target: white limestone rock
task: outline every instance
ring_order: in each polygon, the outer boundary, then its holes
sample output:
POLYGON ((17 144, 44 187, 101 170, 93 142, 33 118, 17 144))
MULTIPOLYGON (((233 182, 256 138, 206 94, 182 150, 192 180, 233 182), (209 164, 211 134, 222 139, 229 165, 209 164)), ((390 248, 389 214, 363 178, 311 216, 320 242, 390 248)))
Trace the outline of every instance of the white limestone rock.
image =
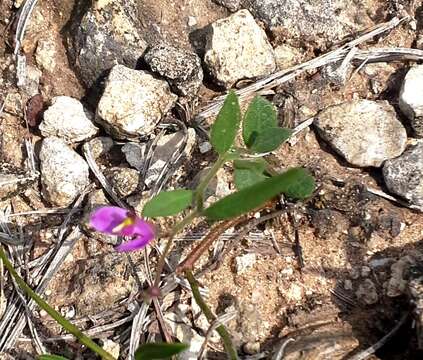
POLYGON ((154 129, 157 124, 175 104, 177 96, 170 91, 169 85, 165 81, 157 79, 147 72, 139 70, 134 70, 121 65, 116 65, 112 69, 106 83, 105 89, 98 105, 96 121, 103 125, 107 132, 118 139, 137 138, 141 135, 149 135, 154 129))
POLYGON ((40 152, 40 162, 42 193, 44 198, 50 203, 55 206, 69 206, 86 187, 89 183, 89 173, 88 166, 84 159, 66 144, 64 140, 54 137, 50 137, 43 140, 40 152))
POLYGON ((85 109, 79 100, 66 96, 53 97, 51 106, 44 112, 42 121, 39 127, 42 135, 46 137, 53 136, 63 139, 66 143, 73 143, 85 140, 93 136, 98 132, 98 128, 92 123, 92 114, 85 109))
POLYGON ((386 101, 354 100, 356 101, 347 102, 327 108, 318 114, 314 123, 321 137, 330 144, 332 148, 342 156, 351 164, 360 167, 380 167, 384 161, 398 156, 405 150, 407 138, 406 130, 397 118, 394 108, 386 101))
POLYGON ((260 77, 270 74, 276 69, 275 55, 263 29, 258 26, 253 17, 248 10, 241 10, 226 18, 218 20, 211 25, 211 30, 207 37, 206 51, 204 60, 209 70, 219 85, 229 88, 239 80, 260 77))

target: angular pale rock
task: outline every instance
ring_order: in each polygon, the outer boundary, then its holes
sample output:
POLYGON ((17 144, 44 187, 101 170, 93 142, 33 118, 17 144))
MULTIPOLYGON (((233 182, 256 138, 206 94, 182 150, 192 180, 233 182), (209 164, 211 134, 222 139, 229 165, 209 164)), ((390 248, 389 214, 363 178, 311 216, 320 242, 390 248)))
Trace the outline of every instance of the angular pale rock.
POLYGON ((249 253, 244 255, 236 257, 235 260, 235 264, 236 272, 237 274, 241 274, 252 268, 256 261, 256 254, 252 253, 249 253))
POLYGON ((159 74, 168 80, 173 91, 181 96, 194 97, 197 93, 202 83, 203 77, 203 72, 200 59, 196 53, 165 43, 162 43, 149 48, 144 56, 145 60, 150 67, 152 71, 159 74))
POLYGON ((53 136, 63 139, 68 143, 73 143, 85 140, 93 136, 98 132, 98 128, 92 123, 92 114, 89 113, 78 100, 67 96, 59 96, 52 99, 52 105, 43 113, 43 119, 39 127, 42 135, 46 137, 53 136))
POLYGON ((111 150, 114 145, 114 140, 109 137, 96 137, 87 142, 83 145, 83 149, 88 148, 92 155, 94 159, 104 156, 111 150))
POLYGON ((55 41, 59 41, 52 38, 48 39, 44 38, 39 40, 38 41, 37 46, 35 54, 35 59, 38 65, 44 69, 50 72, 54 71, 56 67, 57 49, 55 41))
POLYGON ((125 64, 130 67, 134 67, 148 45, 140 35, 146 31, 141 31, 137 2, 133 0, 102 0, 100 1, 93 1, 91 7, 83 14, 77 14, 69 32, 69 58, 87 87, 92 87, 96 82, 100 78, 117 63, 125 64))
POLYGON ((332 42, 342 38, 351 32, 360 28, 366 28, 366 22, 370 25, 371 20, 366 11, 366 6, 351 6, 351 1, 347 0, 333 0, 329 1, 313 0, 243 0, 243 4, 245 8, 249 9, 256 18, 264 22, 268 29, 272 31, 277 35, 279 28, 283 33, 285 39, 305 39, 309 43, 316 43, 321 46, 328 42, 332 42))
POLYGON ((96 121, 103 125, 106 130, 113 136, 119 139, 136 138, 142 135, 147 135, 152 132, 157 124, 162 118, 175 104, 177 96, 171 92, 168 85, 165 81, 157 79, 147 72, 130 69, 122 65, 115 65, 108 76, 105 89, 98 105, 96 121))
POLYGON ((178 357, 181 360, 197 360, 202 345, 205 339, 204 337, 200 336, 197 332, 193 330, 192 326, 187 325, 191 323, 184 313, 183 313, 178 306, 175 310, 175 313, 167 312, 164 316, 174 335, 179 341, 183 342, 189 346, 187 350, 179 354, 178 357))
POLYGON ((408 282, 408 276, 407 274, 411 266, 414 266, 416 263, 416 259, 410 255, 406 255, 400 259, 391 266, 391 276, 387 284, 386 290, 389 297, 395 297, 400 296, 404 294, 406 290, 408 282))
POLYGON ((368 305, 370 305, 374 304, 378 302, 379 298, 375 284, 369 279, 365 279, 362 284, 360 284, 358 289, 355 294, 356 294, 357 298, 361 300, 368 305))
POLYGON ((299 50, 295 48, 285 44, 284 44, 277 46, 274 50, 277 67, 277 68, 281 70, 286 69, 292 66, 297 62, 300 57, 301 54, 299 50))
POLYGON ((331 147, 353 165, 361 167, 380 167, 384 161, 398 156, 404 151, 407 139, 406 130, 397 118, 395 111, 391 105, 385 101, 356 100, 329 107, 318 114, 314 123, 321 137, 329 143, 331 147))
POLYGON ((236 13, 224 19, 218 20, 211 25, 211 30, 207 37, 206 51, 204 60, 211 73, 219 84, 227 88, 229 88, 239 80, 264 76, 273 72, 276 68, 276 64, 273 49, 269 42, 263 29, 259 27, 248 10, 241 10, 236 13))
POLYGON ((399 98, 399 105, 402 111, 409 119, 416 136, 423 139, 423 65, 416 65, 408 71, 403 82, 399 98))
POLYGON ((43 140, 40 152, 40 162, 42 193, 44 198, 53 205, 58 206, 66 206, 70 205, 89 183, 89 175, 88 166, 84 159, 79 155, 62 140, 54 137, 50 137, 43 140))
POLYGON ((411 146, 400 156, 385 163, 383 169, 383 174, 386 185, 391 192, 400 196, 406 199, 412 203, 423 209, 423 143, 420 143, 414 146, 411 146))
POLYGON ((106 176, 112 185, 113 189, 119 197, 124 197, 128 196, 133 193, 137 190, 139 184, 140 176, 139 171, 131 168, 121 167, 113 167, 105 171, 106 176))
MULTIPOLYGON (((176 164, 168 162, 174 161, 175 152, 181 147, 185 137, 183 132, 177 132, 172 134, 166 135, 158 140, 155 150, 144 180, 146 186, 150 188, 159 180, 161 172, 165 166, 173 166, 176 164)), ((196 139, 195 129, 190 128, 188 131, 187 141, 186 146, 182 154, 182 157, 189 158, 193 150, 196 139)), ((176 174, 176 177, 180 176, 182 174, 176 174)), ((183 159, 179 159, 182 163, 183 159)))
POLYGON ((125 156, 127 162, 133 167, 139 171, 142 171, 144 166, 144 157, 146 146, 146 144, 142 144, 130 142, 128 142, 121 149, 125 156))

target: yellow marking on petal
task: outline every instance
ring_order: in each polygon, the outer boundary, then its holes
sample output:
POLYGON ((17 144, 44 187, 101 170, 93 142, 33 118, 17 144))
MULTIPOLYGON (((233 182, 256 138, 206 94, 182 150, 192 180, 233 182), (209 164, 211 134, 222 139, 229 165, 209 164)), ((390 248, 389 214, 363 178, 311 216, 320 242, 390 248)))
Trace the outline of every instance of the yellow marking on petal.
POLYGON ((135 219, 132 217, 127 217, 118 225, 114 228, 112 230, 113 233, 118 233, 122 231, 125 227, 132 225, 135 223, 135 219))

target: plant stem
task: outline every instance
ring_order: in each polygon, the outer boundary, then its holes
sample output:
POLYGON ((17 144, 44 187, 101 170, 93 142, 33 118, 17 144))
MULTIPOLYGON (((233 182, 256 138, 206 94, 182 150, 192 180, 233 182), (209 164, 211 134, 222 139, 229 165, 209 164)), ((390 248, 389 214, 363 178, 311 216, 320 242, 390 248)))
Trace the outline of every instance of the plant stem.
MULTIPOLYGON (((210 309, 203 299, 200 293, 199 289, 198 284, 191 270, 185 270, 185 275, 189 283, 195 300, 198 305, 206 317, 210 324, 217 319, 210 309)), ((227 354, 229 359, 234 360, 238 360, 238 355, 236 349, 235 349, 230 336, 224 325, 219 325, 216 330, 222 339, 227 354)))
POLYGON ((154 287, 158 287, 160 280, 161 274, 164 268, 166 258, 170 250, 173 240, 174 236, 180 231, 187 225, 192 222, 193 219, 199 215, 199 213, 196 209, 173 227, 169 234, 168 239, 162 254, 159 259, 156 271, 156 275, 154 283, 154 287))
POLYGON ((203 204, 204 192, 210 182, 217 173, 218 171, 223 165, 227 160, 227 153, 220 155, 216 161, 210 169, 206 175, 201 181, 197 187, 196 191, 195 192, 195 201, 197 209, 200 213, 203 209, 203 204))
POLYGON ((11 275, 15 280, 18 285, 38 306, 44 310, 58 323, 67 331, 74 336, 81 343, 86 346, 106 360, 116 360, 114 357, 98 345, 90 338, 83 334, 78 328, 63 317, 53 308, 47 303, 34 291, 26 283, 15 270, 4 251, 3 247, 0 246, 0 258, 11 275))

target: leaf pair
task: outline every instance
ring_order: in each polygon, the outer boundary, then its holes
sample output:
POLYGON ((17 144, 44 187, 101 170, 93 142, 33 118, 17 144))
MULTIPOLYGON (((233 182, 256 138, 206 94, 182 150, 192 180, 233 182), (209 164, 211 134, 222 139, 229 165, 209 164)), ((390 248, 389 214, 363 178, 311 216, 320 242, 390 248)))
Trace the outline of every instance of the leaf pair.
POLYGON ((249 105, 244 117, 243 126, 243 139, 245 144, 249 150, 255 153, 264 153, 272 151, 276 149, 291 136, 293 130, 278 127, 277 117, 275 109, 272 103, 259 96, 256 96, 249 105))
MULTIPOLYGON (((238 216, 253 210, 279 194, 283 193, 292 198, 297 199, 303 199, 309 197, 314 190, 315 186, 314 180, 307 170, 300 168, 293 168, 281 174, 271 177, 266 178, 263 173, 265 162, 259 160, 255 162, 239 161, 237 163, 239 167, 244 166, 246 171, 250 171, 257 174, 257 177, 264 177, 256 182, 257 178, 252 179, 247 177, 242 179, 241 190, 234 193, 218 201, 207 208, 200 214, 211 220, 222 220, 238 216)), ((191 204, 193 196, 193 192, 189 190, 173 190, 175 191, 162 192, 155 197, 146 204, 143 211, 143 215, 149 217, 170 216, 178 213, 186 208, 191 204)))

